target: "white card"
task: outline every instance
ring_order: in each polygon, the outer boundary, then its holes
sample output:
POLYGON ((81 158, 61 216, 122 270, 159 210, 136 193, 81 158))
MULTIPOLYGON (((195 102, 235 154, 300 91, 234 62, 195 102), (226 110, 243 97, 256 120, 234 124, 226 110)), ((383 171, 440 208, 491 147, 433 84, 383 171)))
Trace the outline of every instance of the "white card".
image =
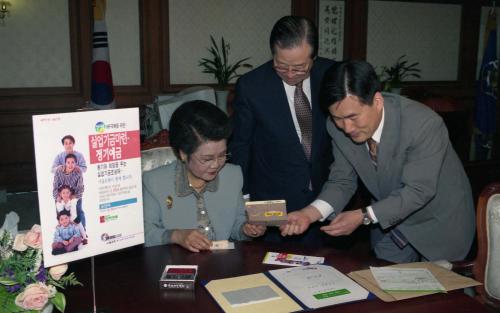
POLYGON ((210 250, 218 250, 233 249, 235 248, 234 243, 227 240, 221 240, 217 241, 212 241, 212 246, 211 244, 210 250))

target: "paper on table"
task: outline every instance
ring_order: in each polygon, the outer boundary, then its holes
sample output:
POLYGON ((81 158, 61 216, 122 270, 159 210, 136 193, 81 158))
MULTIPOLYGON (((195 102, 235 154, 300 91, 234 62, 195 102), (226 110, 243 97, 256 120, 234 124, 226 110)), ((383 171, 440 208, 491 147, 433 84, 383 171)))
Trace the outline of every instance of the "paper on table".
POLYGON ((365 299, 369 296, 369 292, 337 270, 330 266, 324 265, 312 265, 303 267, 287 268, 268 271, 272 276, 295 296, 300 301, 309 308, 313 309, 332 305, 365 299))
POLYGON ((371 272, 381 289, 385 291, 415 291, 430 292, 428 291, 446 292, 446 290, 443 286, 429 270, 425 268, 400 268, 378 267, 370 267, 371 272))
POLYGON ((206 284, 206 288, 221 307, 224 312, 229 313, 253 313, 257 312, 262 313, 284 313, 302 311, 302 308, 295 302, 282 290, 275 284, 263 273, 255 274, 216 280, 212 280, 206 284), (267 286, 279 296, 277 297, 274 295, 266 301, 233 307, 224 295, 233 292, 262 286, 267 286))
MULTIPOLYGON (((433 273, 433 275, 439 279, 441 283, 446 289, 448 291, 479 285, 482 284, 468 277, 465 277, 436 265, 431 262, 415 262, 417 263, 395 264, 388 267, 407 268, 426 268, 433 273)), ((389 302, 418 297, 435 293, 437 292, 387 292, 383 290, 379 287, 370 270, 366 268, 365 270, 355 271, 348 274, 351 278, 385 302, 389 302)))
POLYGON ((223 250, 234 249, 235 247, 234 242, 231 242, 227 240, 220 240, 218 241, 212 241, 212 246, 211 244, 210 250, 223 250))

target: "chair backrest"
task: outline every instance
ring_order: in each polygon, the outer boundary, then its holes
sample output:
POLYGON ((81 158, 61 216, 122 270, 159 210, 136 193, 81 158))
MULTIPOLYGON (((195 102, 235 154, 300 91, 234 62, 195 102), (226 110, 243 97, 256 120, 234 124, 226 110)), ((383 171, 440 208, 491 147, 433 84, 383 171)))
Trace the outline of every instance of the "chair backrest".
POLYGON ((204 100, 209 102, 215 105, 216 103, 215 93, 214 89, 209 87, 203 86, 196 86, 188 88, 181 91, 174 96, 170 95, 164 96, 158 95, 155 102, 157 106, 160 121, 162 129, 168 129, 169 125, 170 119, 173 113, 179 106, 185 102, 195 100, 204 100))
POLYGON ((477 229, 478 251, 473 270, 475 278, 484 284, 476 288, 480 301, 496 307, 500 307, 500 182, 495 182, 484 188, 479 197, 477 209, 477 229))
POLYGON ((156 168, 160 166, 166 165, 171 163, 177 159, 171 147, 159 147, 141 151, 142 172, 149 171, 156 168))

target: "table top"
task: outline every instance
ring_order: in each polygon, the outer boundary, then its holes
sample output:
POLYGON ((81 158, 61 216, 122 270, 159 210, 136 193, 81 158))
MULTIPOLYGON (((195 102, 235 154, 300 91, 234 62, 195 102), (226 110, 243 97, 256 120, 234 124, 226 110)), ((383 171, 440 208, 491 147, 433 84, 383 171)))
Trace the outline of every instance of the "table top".
MULTIPOLYGON (((319 256, 325 257, 325 263, 334 267, 344 273, 367 268, 371 265, 377 266, 386 265, 386 262, 364 255, 328 248, 305 247, 298 244, 275 244, 260 242, 237 242, 235 250, 208 251, 200 253, 192 253, 176 245, 170 245, 145 248, 138 246, 95 257, 95 268, 96 300, 98 309, 107 312, 170 312, 181 313, 186 312, 221 313, 220 308, 201 284, 202 281, 258 273, 283 267, 262 264, 265 253, 270 251, 319 256), (198 276, 194 291, 167 291, 159 289, 159 279, 166 264, 198 265, 198 276)), ((395 302, 387 303, 377 299, 339 305, 316 310, 319 312, 352 313, 367 312, 373 313, 380 312, 427 312, 469 312, 474 313, 487 312, 486 308, 473 299, 464 294, 462 289, 445 294, 438 294, 395 302)), ((70 264, 70 270, 74 271, 85 287, 70 287, 64 291, 67 301, 66 312, 92 312, 91 262, 89 258, 70 264)))

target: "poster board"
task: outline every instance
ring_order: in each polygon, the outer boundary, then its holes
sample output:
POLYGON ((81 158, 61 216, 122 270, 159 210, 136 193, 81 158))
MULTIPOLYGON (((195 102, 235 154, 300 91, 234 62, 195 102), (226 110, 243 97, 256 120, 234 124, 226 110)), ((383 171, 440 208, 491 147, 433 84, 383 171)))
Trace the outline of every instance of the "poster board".
POLYGON ((140 145, 139 113, 137 108, 126 109, 40 115, 33 115, 33 126, 39 205, 43 242, 44 265, 48 267, 144 243, 140 145))

